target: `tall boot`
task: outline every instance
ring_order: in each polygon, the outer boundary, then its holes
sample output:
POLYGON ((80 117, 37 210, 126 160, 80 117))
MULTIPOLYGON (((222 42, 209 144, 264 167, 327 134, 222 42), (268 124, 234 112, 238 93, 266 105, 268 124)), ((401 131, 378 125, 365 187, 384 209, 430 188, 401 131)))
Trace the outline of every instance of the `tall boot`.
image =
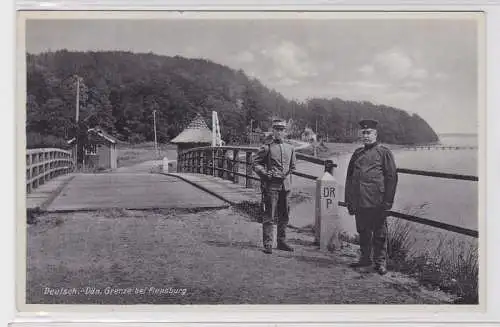
POLYGON ((387 245, 388 247, 387 236, 388 233, 387 228, 387 223, 385 219, 379 223, 375 228, 373 238, 373 255, 376 269, 379 273, 383 275, 387 272, 387 245))
POLYGON ((263 240, 264 252, 267 253, 272 253, 274 227, 272 223, 263 223, 262 226, 263 236, 263 240))
POLYGON ((371 266, 372 264, 371 254, 372 252, 372 234, 370 230, 361 230, 359 231, 359 235, 360 251, 361 253, 359 261, 351 265, 351 267, 364 267, 371 266))
POLYGON ((277 235, 277 248, 281 250, 292 252, 294 251, 294 249, 286 243, 286 233, 287 223, 284 223, 280 222, 279 224, 278 222, 277 235))

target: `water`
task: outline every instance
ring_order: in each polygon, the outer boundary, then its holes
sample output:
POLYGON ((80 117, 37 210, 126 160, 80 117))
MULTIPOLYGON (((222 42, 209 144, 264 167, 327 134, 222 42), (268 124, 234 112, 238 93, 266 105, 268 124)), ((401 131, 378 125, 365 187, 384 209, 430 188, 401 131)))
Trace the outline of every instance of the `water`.
POLYGON ((443 134, 439 136, 441 144, 445 145, 458 146, 478 146, 478 138, 477 134, 462 134, 464 135, 456 134, 443 134))
MULTIPOLYGON (((393 210, 412 214, 458 226, 474 229, 478 229, 478 182, 464 181, 403 174, 399 174, 399 181, 393 210)), ((398 168, 404 168, 471 175, 478 175, 478 159, 477 150, 466 149, 462 150, 442 150, 435 149, 414 151, 402 150, 393 151, 398 168)), ((299 227, 312 224, 314 217, 314 199, 312 201, 300 204, 292 208, 291 223, 299 227)), ((346 174, 346 170, 351 154, 347 154, 332 158, 338 165, 333 175, 339 183, 339 201, 344 199, 344 186, 346 174)), ((441 137, 441 144, 457 146, 477 146, 477 136, 446 135, 441 137)), ((311 194, 315 194, 315 182, 294 176, 294 186, 311 194)), ((305 162, 299 160, 297 170, 318 176, 322 174, 322 167, 305 162)), ((346 213, 346 209, 342 208, 344 227, 347 231, 354 233, 355 229, 354 218, 346 213)))

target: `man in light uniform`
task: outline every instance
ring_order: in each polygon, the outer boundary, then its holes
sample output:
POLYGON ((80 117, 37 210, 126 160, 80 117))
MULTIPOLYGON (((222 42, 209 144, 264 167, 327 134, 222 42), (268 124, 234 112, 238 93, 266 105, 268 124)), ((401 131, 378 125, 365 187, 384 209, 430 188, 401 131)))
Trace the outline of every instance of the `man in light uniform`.
POLYGON ((280 119, 276 119, 272 121, 273 134, 273 138, 265 143, 256 154, 253 161, 253 170, 258 174, 261 179, 264 203, 264 212, 262 222, 263 239, 264 253, 270 254, 272 251, 274 228, 273 223, 274 216, 278 216, 277 229, 277 248, 286 251, 294 251, 286 242, 286 230, 289 220, 289 214, 290 210, 289 197, 291 190, 291 176, 292 172, 296 167, 296 160, 295 151, 292 145, 284 143, 284 139, 286 131, 286 122, 280 119))
POLYGON ((352 266, 358 267, 371 266, 373 261, 371 256, 373 248, 373 259, 377 272, 383 275, 387 272, 386 262, 387 250, 387 211, 392 208, 398 180, 395 161, 392 152, 386 147, 377 143, 377 121, 366 119, 359 122, 364 146, 355 150, 349 163, 346 180, 345 199, 350 215, 355 215, 357 230, 359 234, 361 255, 360 260, 352 266))

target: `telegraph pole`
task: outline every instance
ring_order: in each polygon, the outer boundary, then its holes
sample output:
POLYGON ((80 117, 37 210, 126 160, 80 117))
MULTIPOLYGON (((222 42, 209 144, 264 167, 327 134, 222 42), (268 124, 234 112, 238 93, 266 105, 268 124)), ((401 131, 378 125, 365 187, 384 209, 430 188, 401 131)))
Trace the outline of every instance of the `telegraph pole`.
POLYGON ((80 77, 77 75, 75 75, 77 84, 76 89, 76 123, 78 123, 79 119, 79 100, 80 96, 79 94, 80 84, 79 86, 80 81, 80 77))
POLYGON ((156 156, 159 157, 157 141, 157 137, 156 120, 156 113, 157 109, 153 110, 154 126, 154 138, 155 148, 156 156))
POLYGON ((75 156, 74 161, 75 159, 75 165, 76 169, 78 167, 78 163, 77 158, 78 160, 79 142, 79 138, 80 128, 78 123, 79 121, 79 113, 80 83, 80 77, 77 75, 73 75, 76 79, 76 106, 75 111, 76 109, 75 119, 77 132, 75 138, 76 149, 75 152, 75 156))

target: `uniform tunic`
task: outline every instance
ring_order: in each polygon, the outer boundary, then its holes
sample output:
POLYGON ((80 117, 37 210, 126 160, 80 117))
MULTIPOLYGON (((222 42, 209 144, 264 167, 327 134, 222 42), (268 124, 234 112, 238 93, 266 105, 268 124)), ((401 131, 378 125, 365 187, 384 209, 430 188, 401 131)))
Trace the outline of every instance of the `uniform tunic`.
POLYGON ((291 173, 296 167, 296 158, 295 151, 293 146, 283 142, 276 141, 262 146, 256 154, 253 161, 254 165, 253 169, 262 179, 264 176, 264 186, 266 189, 277 190, 285 190, 289 191, 291 188, 291 173), (265 180, 268 171, 286 175, 286 178, 281 181, 273 180, 265 180))
POLYGON ((357 149, 354 153, 349 163, 346 181, 345 200, 349 207, 356 212, 361 208, 379 208, 384 207, 389 210, 392 206, 394 199, 398 180, 395 161, 392 152, 384 146, 377 143, 370 147, 362 147, 357 149))
POLYGON ((253 159, 253 170, 261 177, 261 182, 264 205, 264 212, 262 220, 263 230, 263 243, 265 247, 271 247, 273 242, 273 223, 274 217, 278 216, 277 231, 278 244, 286 241, 286 230, 289 220, 290 205, 289 204, 289 196, 291 188, 291 178, 292 172, 296 167, 296 157, 294 148, 290 145, 276 140, 261 147, 253 159), (273 172, 275 175, 285 177, 268 179, 268 172, 273 172))
POLYGON ((374 145, 358 148, 354 153, 348 165, 345 194, 345 201, 351 214, 355 214, 356 222, 356 227, 360 237, 361 261, 370 262, 373 248, 373 259, 378 266, 386 265, 387 233, 386 211, 392 207, 395 195, 398 178, 394 159, 391 150, 375 142, 374 145))

